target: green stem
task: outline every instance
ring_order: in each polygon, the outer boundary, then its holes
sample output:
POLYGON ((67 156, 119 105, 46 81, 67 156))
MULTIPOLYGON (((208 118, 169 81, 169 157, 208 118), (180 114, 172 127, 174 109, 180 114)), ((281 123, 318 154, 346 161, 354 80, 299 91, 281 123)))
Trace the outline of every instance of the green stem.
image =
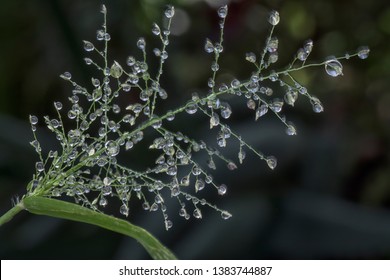
POLYGON ((134 225, 124 220, 120 219, 101 213, 97 212, 76 204, 62 201, 55 199, 33 196, 23 198, 22 202, 26 210, 34 214, 43 215, 91 224, 134 238, 145 248, 152 258, 165 260, 170 259, 176 259, 175 255, 168 249, 164 246, 153 236, 149 232, 142 228, 134 225))
POLYGON ((9 221, 17 214, 21 211, 25 209, 25 208, 22 202, 20 202, 17 204, 7 212, 3 215, 0 218, 0 226, 1 226, 9 221))

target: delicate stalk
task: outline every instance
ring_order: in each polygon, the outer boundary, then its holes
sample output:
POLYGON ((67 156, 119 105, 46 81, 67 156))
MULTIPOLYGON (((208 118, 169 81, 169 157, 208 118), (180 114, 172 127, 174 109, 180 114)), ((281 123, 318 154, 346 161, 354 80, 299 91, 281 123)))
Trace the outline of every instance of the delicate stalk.
POLYGON ((0 226, 1 226, 9 221, 17 214, 21 211, 25 209, 25 208, 22 202, 20 202, 17 204, 3 215, 0 218, 0 226))

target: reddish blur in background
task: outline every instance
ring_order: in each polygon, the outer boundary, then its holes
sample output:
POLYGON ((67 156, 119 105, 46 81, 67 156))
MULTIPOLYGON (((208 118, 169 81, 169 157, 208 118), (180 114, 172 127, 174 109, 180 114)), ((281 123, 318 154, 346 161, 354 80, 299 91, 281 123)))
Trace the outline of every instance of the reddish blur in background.
MULTIPOLYGON (((130 207, 130 221, 149 230, 182 259, 378 259, 390 257, 390 169, 389 161, 390 111, 390 6, 386 0, 313 1, 307 0, 277 1, 231 0, 225 31, 225 44, 221 59, 219 80, 246 79, 254 69, 245 59, 245 52, 261 50, 268 30, 267 13, 274 9, 280 12, 281 20, 275 32, 279 40, 279 60, 275 67, 287 65, 306 39, 314 40, 314 49, 309 59, 318 62, 330 55, 341 55, 365 44, 372 50, 367 60, 352 59, 344 62, 344 76, 333 78, 327 75, 322 67, 303 71, 296 76, 308 88, 309 92, 322 100, 325 110, 322 114, 315 114, 306 99, 299 99, 294 109, 286 108, 285 115, 297 125, 298 135, 292 138, 285 135, 283 125, 271 114, 256 122, 242 99, 231 101, 234 107, 230 126, 242 134, 252 145, 267 154, 274 154, 278 159, 278 167, 272 171, 263 162, 248 152, 246 161, 238 170, 229 171, 221 164, 214 174, 215 179, 228 185, 228 194, 222 198, 211 192, 205 192, 207 199, 234 214, 230 220, 222 220, 217 212, 205 210, 202 221, 195 220, 185 221, 177 215, 178 205, 168 205, 168 212, 175 225, 167 233, 160 213, 145 213, 138 207, 130 207)), ((96 30, 101 27, 100 1, 69 1, 57 0, 37 1, 3 0, 0 10, 0 215, 9 209, 13 197, 23 195, 26 185, 31 179, 37 157, 29 143, 32 138, 28 121, 29 115, 54 115, 53 101, 66 101, 72 89, 58 75, 68 70, 80 84, 90 84, 91 69, 85 65, 82 40, 94 41, 96 30)), ((0 255, 2 259, 132 259, 148 258, 145 251, 132 239, 88 225, 22 213, 9 223, 0 228, 0 255)), ((206 91, 211 59, 202 49, 206 37, 216 40, 218 36, 218 20, 215 7, 227 1, 171 0, 176 9, 168 58, 162 83, 171 98, 161 104, 161 111, 182 104, 191 97, 191 91, 206 91)), ((151 33, 152 22, 161 22, 166 0, 107 1, 110 60, 124 61, 129 54, 141 57, 135 43, 140 35, 146 38, 151 70, 156 67, 151 49, 159 44, 151 33)), ((175 122, 175 128, 216 145, 215 138, 210 132, 205 119, 194 117, 190 126, 188 117, 175 122)), ((43 145, 52 146, 52 139, 44 128, 37 128, 43 145)), ((237 157, 238 142, 223 151, 230 157, 237 157)), ((126 160, 142 162, 146 155, 136 151, 126 160)), ((275 88, 275 94, 283 93, 275 88)))

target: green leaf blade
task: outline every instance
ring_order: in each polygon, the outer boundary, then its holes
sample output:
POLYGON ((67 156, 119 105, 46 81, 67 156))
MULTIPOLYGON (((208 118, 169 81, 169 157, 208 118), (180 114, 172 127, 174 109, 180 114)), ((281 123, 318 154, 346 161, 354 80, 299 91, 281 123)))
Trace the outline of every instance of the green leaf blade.
POLYGON ((121 219, 91 210, 76 204, 49 198, 34 196, 23 198, 22 202, 26 210, 34 214, 47 216, 91 224, 122 234, 126 235, 135 239, 144 247, 153 259, 160 260, 169 260, 176 259, 175 255, 146 230, 121 219))

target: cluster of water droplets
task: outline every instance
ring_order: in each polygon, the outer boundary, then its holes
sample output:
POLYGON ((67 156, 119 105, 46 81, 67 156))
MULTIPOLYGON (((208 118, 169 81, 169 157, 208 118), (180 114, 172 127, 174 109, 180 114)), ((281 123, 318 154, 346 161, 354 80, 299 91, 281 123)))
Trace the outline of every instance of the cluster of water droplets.
POLYGON ((211 76, 207 81, 208 90, 205 97, 195 91, 187 103, 167 112, 159 112, 158 103, 167 98, 168 94, 160 83, 164 63, 168 57, 170 25, 176 9, 169 5, 164 12, 165 25, 152 24, 151 33, 161 42, 161 47, 152 49, 160 64, 155 76, 151 75, 146 58, 148 44, 143 36, 135 42, 140 55, 128 56, 124 65, 116 61, 109 62, 107 58, 108 43, 111 39, 106 23, 106 7, 102 7, 101 11, 104 15, 104 24, 96 32, 96 43, 83 41, 84 49, 89 56, 84 58, 86 64, 94 67, 101 72, 100 76, 91 78, 91 85, 80 86, 68 71, 59 76, 71 84, 72 92, 67 107, 60 102, 54 102, 55 117, 44 117, 44 123, 60 143, 61 149, 48 152, 45 158, 35 132, 39 123, 37 116, 29 116, 34 138, 30 143, 39 155, 33 180, 29 185, 29 192, 37 192, 54 197, 71 196, 79 203, 97 211, 103 211, 114 197, 120 200, 119 213, 127 217, 130 213, 131 199, 141 200, 143 209, 150 212, 161 211, 166 229, 171 228, 173 224, 168 215, 166 200, 169 196, 180 205, 179 215, 187 220, 192 217, 202 219, 202 206, 208 206, 218 211, 223 219, 228 219, 233 215, 200 197, 206 189, 214 190, 218 195, 225 195, 228 191, 227 185, 215 181, 211 172, 222 164, 229 170, 235 170, 247 157, 247 151, 256 154, 272 171, 277 165, 277 158, 271 155, 265 155, 247 142, 226 123, 235 114, 230 101, 232 97, 240 98, 258 123, 267 115, 272 115, 283 123, 286 134, 291 136, 298 134, 295 125, 283 115, 285 106, 294 106, 300 96, 307 97, 315 113, 323 112, 323 106, 318 98, 308 93, 307 89, 294 78, 293 73, 308 67, 323 65, 328 75, 334 77, 342 75, 343 66, 340 61, 355 56, 365 60, 369 53, 368 47, 360 47, 355 54, 348 54, 340 58, 330 57, 320 64, 306 64, 313 47, 313 40, 307 40, 297 52, 290 66, 281 70, 273 70, 271 66, 278 61, 279 40, 273 33, 280 20, 279 12, 272 11, 269 16, 270 32, 261 51, 246 53, 246 60, 256 68, 248 79, 242 80, 234 78, 227 84, 216 84, 216 78, 220 70, 219 60, 223 50, 223 31, 229 8, 225 5, 218 9, 220 33, 219 41, 205 40, 204 50, 213 57, 211 64, 211 76), (176 116, 183 112, 190 116, 199 113, 207 117, 210 130, 215 131, 216 141, 211 144, 166 128, 165 123, 174 121, 176 116), (120 164, 120 155, 131 152, 140 141, 148 141, 150 150, 158 151, 155 160, 146 170, 135 170, 120 164), (232 143, 238 143, 236 159, 225 158, 223 151, 232 143), (197 153, 207 154, 207 161, 201 163, 193 157, 197 153), (120 102, 118 97, 123 95, 129 103, 120 102), (144 140, 145 130, 153 137, 144 140), (229 96, 225 101, 222 96, 229 96))

